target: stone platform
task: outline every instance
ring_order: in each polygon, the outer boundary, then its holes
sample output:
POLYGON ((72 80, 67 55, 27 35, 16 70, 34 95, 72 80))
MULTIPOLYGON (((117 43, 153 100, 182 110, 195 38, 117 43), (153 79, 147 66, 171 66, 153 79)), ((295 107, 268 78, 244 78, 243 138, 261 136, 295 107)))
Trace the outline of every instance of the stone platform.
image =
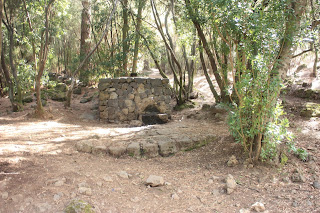
POLYGON ((90 138, 86 140, 81 140, 76 143, 76 149, 81 152, 91 153, 95 155, 110 155, 116 157, 126 156, 125 155, 139 158, 143 157, 150 158, 158 156, 164 156, 164 157, 172 155, 179 151, 190 150, 206 145, 208 143, 213 142, 219 139, 219 137, 213 134, 214 130, 209 130, 198 125, 190 124, 186 125, 185 123, 171 122, 164 125, 157 125, 129 128, 119 128, 114 132, 110 132, 107 137, 99 138, 90 138))

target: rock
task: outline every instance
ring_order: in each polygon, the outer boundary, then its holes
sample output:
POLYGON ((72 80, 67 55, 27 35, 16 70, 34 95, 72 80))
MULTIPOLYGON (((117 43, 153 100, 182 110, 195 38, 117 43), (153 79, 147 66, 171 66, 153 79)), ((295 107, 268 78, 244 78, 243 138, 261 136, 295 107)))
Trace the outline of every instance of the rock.
POLYGON ((46 203, 37 203, 39 204, 35 204, 35 208, 38 210, 35 212, 50 212, 49 210, 52 208, 50 204, 46 203))
POLYGON ((208 182, 209 184, 213 184, 214 183, 213 179, 209 179, 208 182))
POLYGON ((180 198, 177 193, 173 193, 171 196, 171 199, 175 200, 179 200, 180 198))
POLYGON ((22 201, 23 199, 23 195, 22 194, 18 194, 11 197, 11 198, 13 202, 17 203, 22 201))
POLYGON ((92 152, 93 145, 91 141, 78 141, 75 146, 76 146, 77 151, 81 152, 90 153, 92 152))
POLYGON ((8 199, 8 192, 4 192, 1 194, 1 198, 4 200, 8 199))
POLYGON ((73 90, 73 94, 75 94, 79 95, 83 92, 82 91, 81 87, 77 87, 73 90))
POLYGON ((103 180, 107 182, 113 182, 113 180, 110 176, 106 176, 102 178, 104 179, 103 180))
POLYGON ((320 104, 316 103, 308 102, 305 106, 303 110, 301 111, 300 115, 304 117, 320 117, 320 104))
POLYGON ((119 157, 125 154, 126 150, 126 147, 120 146, 112 146, 110 147, 109 148, 109 154, 115 157, 119 157))
POLYGON ((314 188, 319 189, 320 189, 320 183, 318 181, 314 181, 312 185, 313 185, 314 188))
POLYGON ((63 186, 66 181, 66 179, 64 178, 60 179, 62 180, 57 180, 54 184, 54 186, 58 187, 63 186))
POLYGON ((159 155, 159 147, 157 143, 155 142, 146 142, 142 143, 141 155, 143 156, 150 157, 155 157, 159 155))
POLYGON ((297 201, 293 201, 292 204, 293 207, 298 207, 299 205, 297 201))
POLYGON ((67 206, 64 211, 66 213, 95 213, 95 211, 93 207, 88 202, 81 200, 72 200, 67 206))
POLYGON ((94 96, 89 96, 91 97, 85 97, 80 100, 80 103, 86 103, 92 101, 93 97, 94 96))
POLYGON ((107 154, 107 147, 103 145, 99 146, 93 146, 92 149, 92 154, 95 155, 103 155, 107 154))
POLYGON ((102 187, 103 185, 104 184, 100 181, 98 181, 97 184, 99 187, 102 187))
POLYGON ((64 194, 60 192, 60 193, 55 194, 53 198, 54 201, 56 202, 60 200, 60 199, 63 195, 64 194))
POLYGON ((146 184, 152 187, 155 187, 164 185, 164 181, 163 177, 154 175, 150 175, 146 181, 146 184))
POLYGON ((67 90, 67 85, 63 83, 58 83, 57 85, 56 83, 55 90, 62 92, 66 92, 67 90))
POLYGON ((259 202, 254 203, 251 207, 251 209, 257 212, 264 212, 265 211, 265 207, 263 203, 259 202))
POLYGON ((291 177, 292 182, 301 183, 306 181, 306 179, 303 175, 302 172, 297 169, 294 171, 294 175, 293 173, 291 177))
POLYGON ((176 143, 172 139, 167 137, 168 136, 160 136, 154 139, 158 141, 159 149, 159 153, 160 155, 165 157, 168 156, 177 152, 176 143))
POLYGON ((227 194, 229 195, 234 192, 234 191, 236 188, 237 184, 232 175, 230 174, 229 173, 226 179, 226 186, 227 194))
POLYGON ((24 103, 31 103, 33 101, 33 97, 30 95, 25 97, 22 99, 23 104, 24 103))
POLYGON ((217 196, 221 193, 220 192, 218 189, 214 189, 211 193, 212 195, 217 196))
POLYGON ((130 176, 126 171, 120 171, 118 174, 118 176, 125 179, 129 179, 129 175, 130 176))
POLYGON ((199 95, 198 96, 198 92, 191 92, 189 96, 190 99, 197 99, 199 95))
POLYGON ((140 198, 138 197, 133 197, 135 198, 131 198, 130 200, 135 203, 139 202, 140 200, 140 198))
POLYGON ((137 142, 133 142, 129 144, 127 148, 127 152, 129 156, 135 157, 139 157, 140 155, 140 144, 137 142))
POLYGON ((92 195, 92 191, 91 188, 85 187, 79 187, 78 192, 81 194, 88 195, 86 196, 91 196, 92 195))
POLYGON ((131 126, 129 127, 139 127, 143 125, 142 121, 138 120, 131 120, 129 125, 131 126))
POLYGON ((231 167, 232 167, 238 164, 238 161, 234 155, 232 155, 229 159, 227 163, 228 166, 231 167))

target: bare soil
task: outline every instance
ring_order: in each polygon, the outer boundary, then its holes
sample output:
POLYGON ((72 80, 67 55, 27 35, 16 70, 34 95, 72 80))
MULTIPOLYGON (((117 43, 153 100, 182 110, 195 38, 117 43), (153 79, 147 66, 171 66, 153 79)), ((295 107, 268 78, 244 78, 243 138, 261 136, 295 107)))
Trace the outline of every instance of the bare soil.
MULTIPOLYGON (((75 96, 72 103, 72 109, 65 109, 60 102, 49 101, 46 110, 48 114, 47 119, 38 120, 32 117, 34 103, 26 104, 23 111, 14 113, 10 112, 10 103, 8 98, 0 98, 0 212, 8 213, 15 212, 62 212, 71 200, 76 199, 84 200, 92 204, 97 212, 238 212, 242 209, 250 209, 252 204, 259 202, 264 204, 267 212, 320 212, 320 189, 313 186, 315 181, 319 182, 320 152, 320 125, 319 118, 301 118, 298 112, 290 111, 291 129, 295 134, 297 146, 306 149, 312 157, 310 161, 304 162, 291 154, 287 163, 281 166, 275 166, 264 162, 251 168, 244 165, 246 158, 241 148, 229 134, 225 119, 211 118, 201 110, 201 103, 212 101, 203 78, 199 76, 196 80, 196 86, 201 93, 195 108, 175 112, 170 123, 161 126, 165 129, 175 132, 175 126, 197 129, 201 132, 214 132, 219 138, 200 148, 178 153, 169 157, 157 157, 149 159, 139 159, 128 156, 116 158, 107 155, 99 156, 77 152, 74 145, 77 141, 92 138, 109 139, 105 137, 107 131, 115 137, 125 134, 130 134, 132 129, 126 125, 101 123, 97 119, 95 112, 91 109, 97 100, 83 104, 78 103, 82 96, 75 96), (145 182, 149 175, 162 176, 167 184, 159 187, 146 187, 145 182), (226 195, 224 178, 230 173, 237 182, 237 189, 230 195, 226 195), (305 178, 305 182, 292 182, 291 177, 298 168, 305 178), (227 160, 234 154, 240 163, 233 167, 227 167, 227 160), (79 184, 91 189, 91 193, 80 193, 79 184), (119 171, 125 171, 130 175, 129 179, 118 176, 119 171), (188 118, 190 114, 196 114, 196 117, 188 118)), ((306 101, 292 97, 285 97, 292 105, 306 101)), ((89 94, 95 93, 97 89, 87 89, 89 94)))

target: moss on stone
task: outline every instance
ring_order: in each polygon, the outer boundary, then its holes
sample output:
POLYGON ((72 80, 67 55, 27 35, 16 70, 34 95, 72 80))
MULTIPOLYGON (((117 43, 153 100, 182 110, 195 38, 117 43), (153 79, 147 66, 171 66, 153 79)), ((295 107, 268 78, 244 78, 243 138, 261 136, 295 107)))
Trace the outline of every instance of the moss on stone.
POLYGON ((65 209, 64 213, 95 213, 94 208, 88 203, 82 200, 74 200, 70 202, 65 209))
POLYGON ((301 116, 306 117, 320 117, 320 104, 310 102, 308 103, 307 103, 305 107, 301 112, 301 116))

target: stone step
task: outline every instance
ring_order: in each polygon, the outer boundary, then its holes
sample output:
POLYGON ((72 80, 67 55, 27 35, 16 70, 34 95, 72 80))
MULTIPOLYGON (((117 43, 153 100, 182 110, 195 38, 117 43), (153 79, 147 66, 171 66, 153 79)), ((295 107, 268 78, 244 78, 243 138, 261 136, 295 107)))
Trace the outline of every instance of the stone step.
POLYGON ((124 141, 113 139, 105 143, 105 139, 91 139, 78 141, 75 145, 76 150, 80 152, 90 153, 94 155, 108 155, 119 158, 126 155, 138 158, 144 157, 149 158, 160 156, 167 157, 175 154, 180 151, 187 151, 195 149, 203 146, 207 144, 218 140, 219 137, 212 135, 204 135, 196 137, 192 136, 182 135, 176 135, 157 135, 146 138, 135 138, 128 140, 124 141))

